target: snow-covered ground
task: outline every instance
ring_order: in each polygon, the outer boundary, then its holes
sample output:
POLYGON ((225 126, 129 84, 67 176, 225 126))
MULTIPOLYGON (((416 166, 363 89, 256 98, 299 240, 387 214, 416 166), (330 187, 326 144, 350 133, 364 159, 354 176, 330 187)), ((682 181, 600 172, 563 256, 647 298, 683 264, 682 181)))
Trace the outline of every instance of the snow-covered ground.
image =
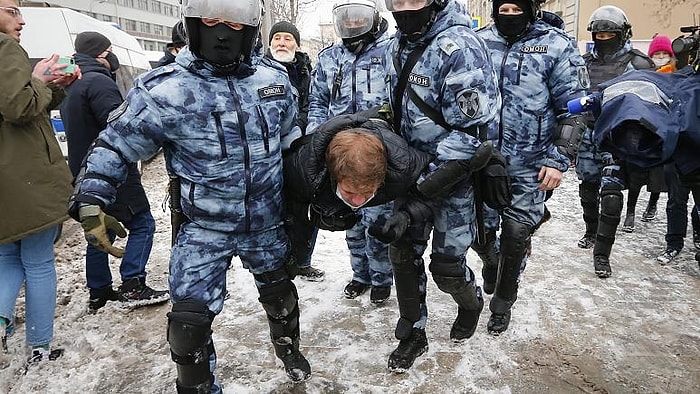
MULTIPOLYGON (((313 283, 295 279, 300 294, 302 349, 312 365, 313 377, 303 384, 292 385, 272 352, 267 323, 250 274, 235 262, 226 282, 231 295, 213 326, 218 361, 217 373, 226 393, 575 393, 640 393, 700 393, 700 272, 691 239, 674 265, 661 266, 653 259, 663 248, 665 195, 660 201, 659 218, 650 224, 638 221, 635 233, 619 233, 612 257, 613 277, 601 281, 593 273, 591 252, 575 246, 583 228, 575 174, 568 172, 564 183, 548 203, 554 217, 533 237, 533 253, 523 278, 510 329, 498 338, 487 334, 488 307, 483 310, 476 335, 462 345, 449 342, 449 332, 457 306, 429 280, 428 297, 430 315, 427 330, 430 348, 405 375, 390 374, 386 368, 387 357, 397 344, 392 332, 399 313, 394 295, 385 306, 374 307, 366 295, 352 301, 344 298, 341 291, 352 275, 343 233, 320 232, 313 263, 328 273, 325 282, 313 283)), ((165 338, 168 305, 127 311, 111 303, 94 315, 85 314, 88 296, 84 281, 84 242, 79 225, 67 222, 66 235, 57 248, 59 286, 54 345, 65 348, 65 356, 24 373, 24 310, 22 298, 18 305, 19 324, 15 335, 9 339, 10 355, 0 354, 0 393, 174 393, 176 373, 165 338)), ((161 209, 167 181, 161 157, 144 166, 144 180, 158 224, 155 245, 148 268, 151 287, 166 288, 170 233, 169 214, 161 209)), ((470 251, 467 259, 480 280, 481 261, 470 251)), ((647 199, 644 192, 637 210, 640 216, 647 199)), ((112 269, 118 286, 118 263, 113 260, 112 269)))

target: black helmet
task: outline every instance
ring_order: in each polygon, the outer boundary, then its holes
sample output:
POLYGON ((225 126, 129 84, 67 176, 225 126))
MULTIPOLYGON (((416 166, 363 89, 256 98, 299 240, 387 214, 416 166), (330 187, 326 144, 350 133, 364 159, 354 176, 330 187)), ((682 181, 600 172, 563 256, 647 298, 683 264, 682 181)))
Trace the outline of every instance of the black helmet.
POLYGON ((604 6, 595 10, 590 17, 587 30, 591 32, 592 34, 600 32, 618 32, 622 43, 626 42, 632 36, 632 27, 626 15, 623 10, 615 6, 604 6))

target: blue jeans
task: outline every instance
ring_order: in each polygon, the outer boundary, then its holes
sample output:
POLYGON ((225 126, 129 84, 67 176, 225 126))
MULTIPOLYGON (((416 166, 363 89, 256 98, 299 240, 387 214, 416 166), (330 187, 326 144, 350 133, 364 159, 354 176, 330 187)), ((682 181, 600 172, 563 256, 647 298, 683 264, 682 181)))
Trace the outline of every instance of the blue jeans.
POLYGON ((53 324, 56 301, 57 280, 54 262, 54 240, 58 231, 58 227, 53 227, 38 233, 30 235, 18 241, 7 244, 0 245, 0 316, 12 321, 16 301, 22 284, 25 283, 26 335, 26 343, 28 347, 46 345, 50 343, 53 337, 53 324))
MULTIPOLYGON (((155 220, 148 209, 134 215, 130 221, 123 224, 129 231, 124 255, 121 260, 120 273, 122 281, 133 278, 146 276, 145 268, 151 251, 155 229, 155 220)), ((88 244, 86 252, 86 275, 88 288, 97 290, 112 284, 112 277, 109 265, 109 255, 88 244)), ((114 234, 110 234, 110 238, 114 239, 114 234)))

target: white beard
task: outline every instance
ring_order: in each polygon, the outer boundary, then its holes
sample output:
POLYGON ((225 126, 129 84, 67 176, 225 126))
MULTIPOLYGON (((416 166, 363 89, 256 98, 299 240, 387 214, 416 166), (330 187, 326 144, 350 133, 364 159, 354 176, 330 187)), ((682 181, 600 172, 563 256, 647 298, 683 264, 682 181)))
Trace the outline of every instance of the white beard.
POLYGON ((272 50, 272 54, 273 58, 279 62, 289 63, 293 61, 295 57, 295 53, 283 50, 272 50))

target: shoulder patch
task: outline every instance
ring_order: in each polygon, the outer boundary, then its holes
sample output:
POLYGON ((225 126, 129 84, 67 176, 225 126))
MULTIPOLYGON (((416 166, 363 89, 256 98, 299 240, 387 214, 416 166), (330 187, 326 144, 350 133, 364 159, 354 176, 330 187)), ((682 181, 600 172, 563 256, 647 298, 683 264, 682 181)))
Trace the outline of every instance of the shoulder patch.
POLYGON ((446 55, 450 56, 456 51, 460 49, 460 47, 455 41, 448 37, 443 36, 438 39, 438 43, 437 43, 439 47, 446 55))
POLYGON ((371 64, 380 64, 382 63, 382 59, 379 57, 371 57, 370 60, 371 64))
POLYGON ((527 45, 522 47, 521 52, 524 53, 547 53, 548 51, 548 45, 527 45))
POLYGON ((260 98, 267 98, 277 96, 285 96, 285 89, 284 85, 271 85, 258 89, 258 94, 260 98))
POLYGON ((425 87, 429 87, 430 85, 430 77, 417 74, 413 73, 410 73, 408 79, 409 83, 425 87))
POLYGON ((467 90, 459 94, 456 100, 462 113, 468 118, 472 119, 479 113, 480 109, 480 104, 478 92, 471 90, 467 90))
POLYGON ((128 107, 128 102, 125 100, 116 108, 112 111, 110 113, 108 117, 106 122, 109 124, 117 119, 126 112, 126 111, 128 107))

